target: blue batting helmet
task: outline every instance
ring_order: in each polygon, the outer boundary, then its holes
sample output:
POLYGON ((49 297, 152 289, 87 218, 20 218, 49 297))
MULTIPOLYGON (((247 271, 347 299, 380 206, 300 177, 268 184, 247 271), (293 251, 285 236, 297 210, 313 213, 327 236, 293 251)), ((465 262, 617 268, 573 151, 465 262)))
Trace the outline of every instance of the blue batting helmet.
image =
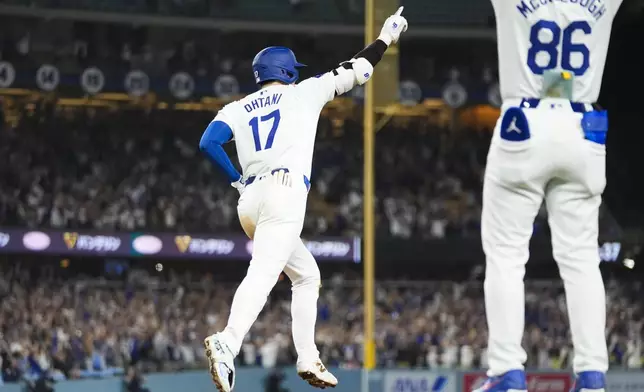
POLYGON ((303 67, 306 65, 297 62, 295 55, 291 50, 285 47, 267 47, 258 53, 255 57, 252 63, 252 67, 256 83, 259 84, 263 82, 274 80, 289 84, 296 82, 299 76, 298 67, 303 67))

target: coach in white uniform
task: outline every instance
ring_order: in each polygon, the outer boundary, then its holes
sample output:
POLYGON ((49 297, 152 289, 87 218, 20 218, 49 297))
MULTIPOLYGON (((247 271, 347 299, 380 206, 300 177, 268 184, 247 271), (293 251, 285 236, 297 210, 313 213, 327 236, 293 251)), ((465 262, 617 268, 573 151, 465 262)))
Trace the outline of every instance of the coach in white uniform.
POLYGON ((524 367, 527 356, 521 345, 525 318, 523 282, 535 217, 544 201, 547 207, 554 256, 564 282, 574 351, 575 390, 604 390, 608 360, 605 333, 605 292, 599 268, 598 239, 598 213, 605 184, 605 144, 608 115, 592 106, 598 99, 613 20, 622 0, 492 0, 496 14, 500 84, 503 101, 502 114, 497 123, 489 151, 483 191, 482 240, 487 264, 484 288, 489 335, 489 380, 479 389, 489 391, 527 390, 524 367))
POLYGON ((336 386, 337 380, 321 363, 315 341, 315 327, 320 279, 320 272, 313 257, 300 238, 305 213, 318 119, 323 106, 335 97, 367 82, 389 45, 398 41, 400 34, 407 29, 407 21, 401 16, 402 8, 387 19, 377 40, 348 61, 332 71, 303 81, 297 85, 299 63, 290 49, 283 47, 269 47, 259 52, 253 62, 254 77, 261 90, 226 106, 219 112, 202 137, 200 148, 211 160, 225 171, 234 187, 240 190, 238 209, 241 225, 246 233, 253 241, 252 259, 246 276, 235 293, 227 326, 224 331, 205 338, 206 354, 210 362, 210 373, 220 392, 229 392, 234 386, 235 376, 234 359, 238 354, 243 340, 265 304, 267 297, 283 270, 292 282, 293 295, 291 308, 293 339, 298 356, 297 373, 312 386, 322 388, 336 386), (234 138, 243 175, 237 172, 221 145, 234 138))

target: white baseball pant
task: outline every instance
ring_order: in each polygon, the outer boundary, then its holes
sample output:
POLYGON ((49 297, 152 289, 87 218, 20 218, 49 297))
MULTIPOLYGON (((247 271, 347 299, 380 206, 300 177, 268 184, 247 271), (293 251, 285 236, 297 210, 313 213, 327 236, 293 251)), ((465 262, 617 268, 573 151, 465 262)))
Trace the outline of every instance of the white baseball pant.
POLYGON ((257 176, 254 182, 246 187, 239 200, 238 211, 241 224, 247 234, 253 241, 252 259, 246 275, 235 293, 227 326, 224 331, 224 335, 230 348, 237 356, 245 336, 263 308, 270 292, 277 282, 283 270, 292 282, 292 302, 291 307, 293 340, 298 356, 298 362, 310 363, 318 360, 319 353, 315 344, 315 326, 317 314, 317 302, 321 283, 320 272, 315 259, 300 238, 306 207, 308 190, 301 174, 297 175, 279 170, 262 176, 257 176))
POLYGON ((553 255, 557 263, 564 283, 574 351, 573 371, 607 371, 608 359, 605 335, 606 311, 604 286, 599 268, 598 239, 598 213, 605 184, 605 146, 585 139, 581 124, 582 114, 574 112, 569 101, 558 99, 543 99, 536 108, 523 108, 518 111, 525 115, 523 123, 510 117, 502 124, 511 107, 518 107, 522 102, 505 102, 501 117, 497 122, 489 152, 483 190, 482 241, 486 257, 485 298, 489 337, 488 347, 489 363, 488 376, 500 375, 510 370, 521 369, 528 356, 521 345, 525 317, 524 284, 525 265, 529 257, 529 242, 532 235, 534 219, 545 199, 552 236, 553 255), (521 141, 506 140, 516 138, 524 131, 529 131, 529 139, 521 141))

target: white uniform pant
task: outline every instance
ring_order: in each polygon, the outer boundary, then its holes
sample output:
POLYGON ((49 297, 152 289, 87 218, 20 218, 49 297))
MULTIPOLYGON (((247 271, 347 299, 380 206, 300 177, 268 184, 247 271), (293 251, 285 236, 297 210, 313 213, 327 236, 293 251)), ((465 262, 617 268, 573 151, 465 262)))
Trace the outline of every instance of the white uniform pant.
POLYGON ((482 242, 486 257, 485 297, 489 336, 488 349, 490 377, 516 369, 522 369, 527 356, 521 345, 525 318, 524 283, 525 265, 529 257, 529 243, 533 230, 533 221, 545 199, 552 236, 553 255, 558 265, 564 284, 574 352, 573 371, 607 371, 608 361, 605 334, 605 292, 599 268, 598 239, 598 213, 605 184, 605 146, 585 140, 581 125, 581 114, 573 112, 567 100, 542 100, 536 109, 523 109, 531 135, 526 141, 508 141, 500 137, 503 114, 497 124, 489 151, 483 191, 482 242))
POLYGON ((276 173, 272 175, 258 176, 253 183, 247 186, 239 200, 238 211, 240 222, 249 236, 253 236, 252 258, 246 276, 235 293, 228 324, 225 331, 231 341, 229 345, 237 355, 245 336, 263 308, 270 292, 277 282, 283 270, 292 282, 293 297, 291 309, 294 344, 300 361, 316 361, 319 356, 314 340, 314 332, 317 313, 317 301, 321 282, 319 269, 315 260, 300 238, 306 207, 308 191, 302 176, 290 173, 286 177, 276 173))

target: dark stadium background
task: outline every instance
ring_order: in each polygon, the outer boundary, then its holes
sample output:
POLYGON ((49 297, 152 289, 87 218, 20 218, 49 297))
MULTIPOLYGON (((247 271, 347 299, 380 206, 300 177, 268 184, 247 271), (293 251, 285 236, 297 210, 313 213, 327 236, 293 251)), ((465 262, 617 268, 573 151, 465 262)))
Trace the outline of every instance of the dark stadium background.
MULTIPOLYGON (((212 390, 200 353, 202 337, 225 322, 231 294, 245 272, 248 258, 234 214, 235 194, 219 172, 204 170, 203 159, 194 153, 203 129, 220 107, 231 84, 224 78, 214 94, 213 79, 232 74, 242 94, 254 88, 248 63, 259 49, 272 44, 291 45, 300 60, 311 66, 302 73, 307 77, 323 72, 362 48, 362 1, 289 0, 136 0, 0 0, 0 62, 12 63, 16 76, 11 86, 0 89, 0 342, 3 381, 8 388, 25 386, 24 377, 41 381, 44 368, 58 369, 68 379, 95 378, 97 390, 117 390, 122 378, 131 381, 132 372, 153 373, 146 384, 152 392, 175 389, 212 390), (151 61, 150 92, 142 97, 129 97, 122 79, 136 61, 150 65, 136 56, 148 42, 176 49, 170 61, 151 61), (79 74, 91 65, 104 70, 112 96, 95 96, 80 89, 79 74), (198 86, 191 98, 174 98, 168 88, 169 76, 188 67, 198 86), (52 93, 35 83, 36 70, 45 63, 60 67, 61 79, 52 93), (204 57, 212 68, 202 75, 180 55, 189 41, 198 41, 196 57, 204 57), (163 239, 162 252, 148 255, 132 244, 143 235, 163 239), (28 232, 43 232, 50 242, 40 250, 28 249, 23 240, 28 232), (200 23, 231 19, 245 26, 238 30, 200 29, 200 23), (271 33, 252 29, 273 20, 285 30, 271 33), (51 218, 70 209, 74 218, 51 218), (103 163, 98 173, 90 169, 93 161, 103 163), (122 60, 125 43, 129 44, 130 58, 122 60), (164 221, 167 210, 175 219, 174 225, 164 221), (142 199, 132 196, 143 183, 142 199), (159 13, 165 22, 151 26, 159 13), (304 26, 314 33, 293 33, 304 26), (40 184, 40 192, 30 187, 34 180, 40 184), (29 41, 26 54, 17 48, 29 41), (125 141, 134 137, 132 151, 125 141), (224 250, 234 242, 234 253, 224 250)), ((400 47, 400 81, 409 81, 402 96, 412 104, 397 105, 376 137, 376 249, 378 368, 387 370, 370 383, 373 390, 419 391, 413 382, 450 380, 446 392, 462 391, 479 377, 484 355, 485 330, 481 287, 484 260, 478 235, 479 181, 496 109, 488 94, 496 79, 496 46, 491 36, 494 20, 487 0, 431 1, 403 0, 411 27, 400 47), (442 94, 454 79, 469 92, 467 101, 454 109, 445 104, 442 94), (412 367, 426 370, 412 377, 395 371, 412 367), (432 37, 413 35, 414 28, 432 32, 432 37)), ((600 246, 610 301, 607 332, 613 371, 630 370, 616 378, 615 388, 634 385, 642 389, 642 297, 644 226, 644 113, 642 107, 644 86, 644 1, 626 0, 615 21, 599 103, 609 111, 607 186, 602 214, 600 246), (634 270, 621 265, 625 256, 637 260, 634 270)), ((328 366, 342 368, 341 387, 356 391, 361 379, 349 370, 361 367, 362 263, 357 259, 361 234, 362 146, 361 98, 357 93, 328 107, 321 118, 305 238, 313 240, 323 275, 318 325, 321 353, 328 366)), ((568 380, 570 345, 556 265, 552 259, 547 226, 542 216, 536 224, 527 276, 529 369, 534 369, 532 389, 565 390, 568 384, 547 384, 548 380, 568 380)), ((287 389, 298 391, 309 388, 293 380, 294 352, 289 340, 288 279, 282 278, 246 347, 251 353, 239 362, 249 381, 240 391, 268 388, 283 370, 287 389), (274 374, 261 367, 269 362, 263 350, 279 341, 274 374)), ((73 381, 56 383, 56 391, 72 392, 84 385, 73 381)), ((7 77, 0 66, 0 84, 7 77)))

